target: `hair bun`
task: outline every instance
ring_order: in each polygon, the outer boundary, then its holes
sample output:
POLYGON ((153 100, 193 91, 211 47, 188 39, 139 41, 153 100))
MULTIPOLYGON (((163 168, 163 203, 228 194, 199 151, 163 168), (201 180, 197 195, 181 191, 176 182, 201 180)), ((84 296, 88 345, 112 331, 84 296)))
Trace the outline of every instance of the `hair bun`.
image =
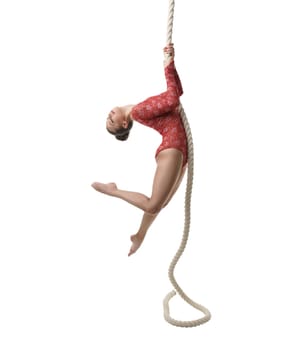
POLYGON ((129 131, 124 132, 126 133, 115 135, 115 136, 117 140, 123 141, 127 140, 127 139, 129 136, 129 131))

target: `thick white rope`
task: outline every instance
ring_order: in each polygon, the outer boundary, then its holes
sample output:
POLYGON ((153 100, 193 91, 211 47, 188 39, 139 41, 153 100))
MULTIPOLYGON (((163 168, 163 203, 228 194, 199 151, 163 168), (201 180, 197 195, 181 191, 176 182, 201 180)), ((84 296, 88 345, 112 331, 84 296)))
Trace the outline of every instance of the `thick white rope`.
MULTIPOLYGON (((183 234, 181 243, 173 259, 170 264, 168 272, 169 278, 175 290, 167 294, 163 301, 164 311, 164 317, 167 322, 175 326, 182 327, 194 327, 202 324, 210 320, 211 315, 208 309, 201 305, 195 302, 186 295, 177 282, 174 276, 174 271, 177 264, 186 247, 189 235, 191 215, 191 198, 193 181, 194 165, 194 153, 192 136, 190 127, 182 105, 180 103, 179 110, 186 133, 188 148, 188 167, 185 200, 185 217, 183 234), (177 292, 182 299, 193 307, 202 312, 204 316, 198 319, 189 321, 182 321, 174 319, 170 315, 169 302, 171 298, 177 294, 177 292)), ((172 35, 175 0, 169 0, 169 10, 167 30, 167 44, 172 43, 172 35)))

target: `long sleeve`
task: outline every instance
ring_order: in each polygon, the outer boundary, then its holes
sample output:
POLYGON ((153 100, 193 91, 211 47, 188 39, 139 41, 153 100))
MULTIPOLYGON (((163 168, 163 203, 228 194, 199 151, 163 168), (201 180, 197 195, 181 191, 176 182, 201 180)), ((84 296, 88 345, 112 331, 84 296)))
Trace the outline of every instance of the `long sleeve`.
POLYGON ((165 69, 165 76, 167 84, 167 90, 159 95, 151 97, 140 103, 135 106, 132 110, 132 118, 136 120, 148 120, 165 114, 174 110, 179 104, 179 97, 182 95, 183 91, 180 79, 177 72, 173 61, 165 69))
POLYGON ((183 94, 183 90, 182 86, 177 70, 176 70, 174 62, 171 62, 165 69, 165 74, 167 85, 167 90, 171 91, 172 94, 173 90, 177 95, 179 97, 183 94))

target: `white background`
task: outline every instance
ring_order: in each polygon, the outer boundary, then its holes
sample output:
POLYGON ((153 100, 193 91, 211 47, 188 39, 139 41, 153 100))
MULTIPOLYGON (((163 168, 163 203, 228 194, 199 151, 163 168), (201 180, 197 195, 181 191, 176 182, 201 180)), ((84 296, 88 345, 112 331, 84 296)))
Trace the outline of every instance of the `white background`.
MULTIPOLYGON (((128 259, 129 238, 138 228, 142 213, 128 204, 95 192, 90 186, 93 181, 115 181, 122 188, 150 193, 155 164, 154 153, 160 142, 159 134, 140 125, 135 125, 128 142, 118 142, 105 131, 105 117, 113 106, 139 102, 148 96, 162 92, 165 88, 161 51, 166 41, 168 2, 159 0, 55 1, 26 1, 2 0, 0 7, 0 178, 0 348, 4 350, 27 349, 77 350, 122 348, 147 349, 253 349, 258 348, 281 350, 281 334, 281 179, 282 55, 281 50, 282 14, 279 0, 195 1, 176 1, 173 37, 176 53, 176 63, 185 93, 181 99, 192 129, 195 149, 195 175, 192 200, 192 225, 187 249, 177 268, 176 277, 189 296, 210 309, 213 317, 209 323, 193 329, 184 329, 171 326, 163 320, 162 299, 171 288, 167 275, 167 268, 180 242, 183 227, 184 183, 171 203, 160 215, 137 254, 128 259)), ((173 316, 184 320, 202 316, 176 298, 172 303, 173 316)))

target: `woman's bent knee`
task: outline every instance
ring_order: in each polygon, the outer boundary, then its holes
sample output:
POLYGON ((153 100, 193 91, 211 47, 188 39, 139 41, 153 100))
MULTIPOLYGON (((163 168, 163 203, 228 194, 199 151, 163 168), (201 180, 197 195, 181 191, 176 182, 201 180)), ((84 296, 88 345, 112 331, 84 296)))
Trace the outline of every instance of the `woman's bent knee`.
POLYGON ((160 210, 161 211, 163 207, 163 205, 157 204, 153 204, 149 203, 145 211, 147 211, 145 212, 151 215, 155 215, 159 214, 160 210))

